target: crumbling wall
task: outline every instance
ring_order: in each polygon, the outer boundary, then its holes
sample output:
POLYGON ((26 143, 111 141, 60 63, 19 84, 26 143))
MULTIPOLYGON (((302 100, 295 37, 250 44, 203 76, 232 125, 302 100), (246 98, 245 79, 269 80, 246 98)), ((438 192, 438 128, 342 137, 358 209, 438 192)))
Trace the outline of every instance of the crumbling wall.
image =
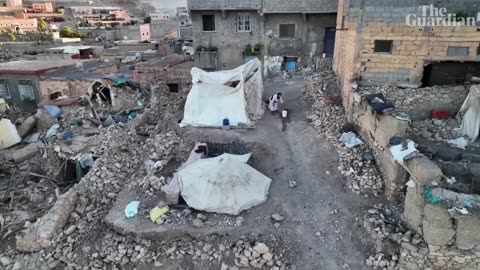
POLYGON ((118 66, 115 64, 111 64, 103 67, 99 67, 93 70, 92 72, 100 74, 107 74, 114 73, 118 72, 118 66))
POLYGON ((388 86, 362 87, 360 91, 363 93, 383 93, 388 100, 394 103, 396 110, 407 113, 413 119, 426 119, 431 117, 432 110, 439 109, 443 109, 447 110, 452 114, 457 113, 468 95, 468 89, 463 85, 456 86, 438 86, 422 88, 388 86))
POLYGON ((170 67, 158 66, 149 64, 145 65, 146 64, 137 65, 133 73, 133 80, 140 83, 142 85, 149 85, 152 83, 156 83, 161 82, 169 84, 178 84, 180 89, 191 83, 192 79, 190 72, 194 65, 194 61, 188 60, 178 65, 174 65, 170 67))
POLYGON ((391 137, 398 136, 402 137, 406 134, 408 126, 408 122, 399 120, 390 115, 386 115, 373 113, 367 102, 357 95, 359 102, 355 102, 353 115, 354 123, 359 127, 359 131, 363 138, 374 151, 377 163, 384 179, 385 191, 385 195, 390 199, 399 199, 403 197, 403 191, 407 178, 406 172, 394 159, 389 148, 389 141, 391 137))
POLYGON ((335 27, 336 21, 336 14, 309 14, 305 15, 299 14, 267 14, 265 25, 267 38, 266 39, 266 54, 269 56, 281 56, 298 57, 301 63, 306 66, 311 66, 314 62, 315 57, 321 56, 324 52, 325 28, 331 27, 335 27), (279 24, 295 24, 295 38, 279 38, 279 24))
POLYGON ((442 171, 435 163, 423 155, 406 161, 406 166, 415 185, 408 188, 405 201, 404 220, 410 229, 422 235, 429 251, 419 254, 417 247, 402 244, 400 265, 414 267, 408 269, 425 269, 429 267, 435 269, 480 269, 480 238, 477 234, 480 230, 480 213, 474 209, 471 215, 464 215, 450 211, 451 206, 459 203, 464 204, 464 198, 472 198, 472 195, 462 194, 432 186, 433 183, 441 184, 442 171))
POLYGON ((60 92, 64 95, 71 97, 78 97, 84 95, 87 91, 89 87, 92 83, 92 81, 86 80, 68 80, 50 79, 44 78, 39 81, 39 91, 43 100, 50 100, 50 95, 56 92, 60 92))
MULTIPOLYGON (((356 77, 357 71, 355 63, 356 59, 357 29, 357 23, 348 22, 342 26, 346 28, 336 32, 336 39, 334 61, 333 68, 339 79, 341 90, 343 106, 344 106, 346 110, 347 118, 351 120, 353 99, 352 87, 352 83, 356 77)), ((342 25, 342 14, 339 12, 337 19, 337 24, 342 25)), ((343 8, 343 0, 339 3, 343 8)), ((341 7, 338 11, 342 11, 341 7)))

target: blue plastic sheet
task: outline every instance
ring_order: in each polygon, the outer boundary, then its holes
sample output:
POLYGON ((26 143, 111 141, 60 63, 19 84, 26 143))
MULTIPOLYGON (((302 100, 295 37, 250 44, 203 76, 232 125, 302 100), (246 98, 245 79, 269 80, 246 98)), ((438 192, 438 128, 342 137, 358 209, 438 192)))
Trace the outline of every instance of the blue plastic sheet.
POLYGON ((127 218, 131 218, 135 217, 138 213, 138 209, 140 202, 141 201, 132 201, 126 206, 125 210, 125 214, 127 218))

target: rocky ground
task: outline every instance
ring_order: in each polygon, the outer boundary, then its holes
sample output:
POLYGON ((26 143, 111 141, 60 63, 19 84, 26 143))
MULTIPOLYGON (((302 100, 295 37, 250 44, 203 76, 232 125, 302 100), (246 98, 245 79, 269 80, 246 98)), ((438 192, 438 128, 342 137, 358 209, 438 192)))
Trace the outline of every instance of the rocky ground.
POLYGON ((383 180, 377 167, 371 151, 365 146, 349 149, 340 140, 340 136, 345 132, 354 131, 354 127, 348 124, 341 101, 335 75, 332 71, 323 71, 323 72, 309 76, 306 83, 305 92, 306 96, 313 102, 311 114, 307 116, 314 128, 318 130, 332 145, 334 145, 339 156, 339 165, 336 169, 348 179, 348 186, 355 194, 368 196, 371 195, 377 197, 382 194, 383 184, 383 180))
MULTIPOLYGON (((252 144, 253 149, 266 148, 258 153, 254 166, 274 180, 266 203, 244 213, 238 217, 219 216, 188 210, 174 210, 159 224, 148 226, 186 226, 197 233, 213 227, 214 232, 170 238, 157 233, 144 238, 134 234, 121 235, 103 221, 123 193, 138 192, 153 205, 157 202, 159 189, 169 181, 173 171, 185 158, 196 140, 204 137, 193 131, 188 137, 185 130, 178 129, 176 124, 181 117, 182 97, 166 91, 154 98, 152 107, 134 121, 105 128, 89 139, 96 142, 89 150, 98 157, 93 167, 80 183, 58 188, 45 177, 30 178, 17 187, 22 189, 26 203, 9 205, 9 201, 2 201, 0 207, 0 222, 2 242, 0 246, 0 265, 6 269, 256 269, 367 269, 368 254, 376 254, 372 240, 363 228, 364 214, 376 199, 352 196, 351 191, 364 196, 379 196, 382 189, 382 181, 367 148, 348 149, 338 141, 345 123, 342 108, 325 99, 325 92, 332 81, 331 74, 327 73, 310 77, 307 81, 305 95, 309 101, 313 101, 313 112, 308 116, 309 122, 305 121, 308 106, 302 95, 303 78, 296 78, 286 81, 280 79, 266 82, 266 96, 282 90, 287 107, 292 113, 285 131, 278 116, 267 113, 253 131, 232 131, 228 134, 252 144), (72 213, 66 216, 66 223, 43 249, 21 254, 17 249, 15 234, 22 240, 41 226, 37 220, 68 190, 76 193, 76 200, 65 208, 72 207, 72 213), (232 227, 231 232, 215 233, 216 228, 232 227), (33 207, 41 199, 45 198, 48 205, 33 207), (163 166, 159 168, 151 165, 160 162, 163 166), (42 209, 37 213, 32 209, 42 209)), ((3 179, 16 178, 11 174, 15 167, 42 168, 41 153, 35 163, 2 166, 3 179)), ((141 222, 147 222, 148 208, 141 208, 137 218, 141 222)), ((205 133, 226 137, 224 131, 209 131, 205 133)), ((386 257, 376 261, 390 263, 394 258, 386 257)), ((51 169, 41 169, 35 172, 47 174, 51 169)))

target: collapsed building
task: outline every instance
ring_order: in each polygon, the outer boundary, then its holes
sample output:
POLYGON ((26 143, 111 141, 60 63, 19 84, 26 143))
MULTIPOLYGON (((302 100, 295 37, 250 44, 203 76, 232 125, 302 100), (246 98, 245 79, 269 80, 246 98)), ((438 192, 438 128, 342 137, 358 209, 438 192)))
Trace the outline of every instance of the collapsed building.
MULTIPOLYGON (((469 93, 475 93, 477 78, 480 74, 478 55, 480 39, 475 19, 468 16, 480 10, 470 1, 458 1, 426 6, 423 1, 380 2, 376 1, 340 1, 337 20, 337 39, 333 68, 339 78, 341 97, 347 118, 358 128, 358 133, 372 149, 384 179, 385 193, 388 198, 405 204, 404 221, 411 233, 417 234, 425 242, 408 240, 401 241, 399 265, 408 269, 477 269, 479 265, 478 252, 480 244, 476 235, 479 229, 478 208, 477 202, 479 191, 477 186, 479 153, 478 143, 473 141, 460 128, 464 112, 459 112, 461 107, 471 106, 465 101, 469 93), (470 11, 460 17, 459 11, 468 7, 470 11)), ((373 267, 373 260, 366 264, 373 267)))
MULTIPOLYGON (((441 22, 437 25, 420 25, 415 21, 409 21, 409 18, 443 18, 437 15, 439 8, 446 8, 445 13, 454 13, 460 10, 464 10, 468 7, 473 9, 471 14, 475 14, 479 7, 473 6, 471 1, 459 1, 444 3, 435 6, 423 5, 423 1, 410 1, 379 3, 375 1, 349 1, 341 0, 339 4, 337 20, 337 41, 335 50, 334 69, 339 76, 343 91, 344 105, 349 108, 353 100, 352 82, 357 81, 362 85, 392 84, 424 87, 463 84, 470 77, 479 75, 479 68, 478 51, 480 39, 480 35, 475 25, 444 26, 441 22)), ((420 95, 431 94, 434 98, 436 93, 426 93, 420 89, 418 94, 412 90, 407 93, 393 89, 389 94, 398 99, 415 95, 415 99, 421 102, 420 95)), ((454 100, 459 95, 459 91, 445 91, 444 96, 445 100, 437 99, 431 103, 437 103, 439 107, 454 100)), ((467 97, 465 92, 461 98, 467 97)))
POLYGON ((324 53, 328 56, 333 56, 335 37, 334 31, 337 6, 336 1, 315 1, 305 0, 293 2, 274 0, 261 1, 257 0, 224 3, 220 1, 192 0, 188 2, 193 26, 193 36, 198 66, 207 69, 229 69, 240 65, 253 58, 258 57, 272 63, 271 65, 283 65, 286 70, 294 70, 298 67, 313 64, 316 58, 322 57, 324 53))

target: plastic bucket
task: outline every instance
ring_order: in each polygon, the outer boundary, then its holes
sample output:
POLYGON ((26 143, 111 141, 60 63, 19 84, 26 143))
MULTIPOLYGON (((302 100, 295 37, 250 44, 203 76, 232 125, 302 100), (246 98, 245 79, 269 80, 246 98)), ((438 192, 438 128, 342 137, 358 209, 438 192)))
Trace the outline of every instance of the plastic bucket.
POLYGON ((282 110, 282 118, 286 118, 288 115, 288 110, 282 110))

